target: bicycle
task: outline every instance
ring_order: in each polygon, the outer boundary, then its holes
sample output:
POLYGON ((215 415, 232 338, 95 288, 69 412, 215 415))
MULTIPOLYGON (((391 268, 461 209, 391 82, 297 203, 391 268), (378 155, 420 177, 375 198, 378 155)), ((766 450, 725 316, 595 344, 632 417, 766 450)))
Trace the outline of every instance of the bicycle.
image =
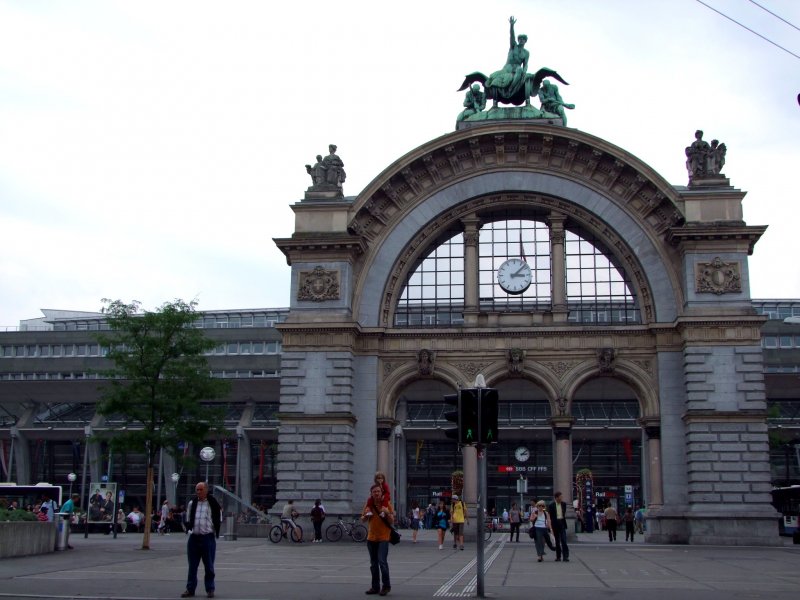
POLYGON ((364 542, 367 537, 367 528, 354 519, 351 523, 344 522, 340 517, 337 523, 330 525, 326 530, 326 539, 331 542, 336 542, 340 540, 344 534, 349 535, 354 542, 364 542))
POLYGON ((302 527, 296 524, 294 518, 286 520, 282 520, 281 524, 277 524, 270 529, 269 538, 272 543, 279 543, 285 536, 283 529, 284 525, 288 526, 290 529, 289 537, 293 542, 298 543, 303 542, 303 532, 302 527))

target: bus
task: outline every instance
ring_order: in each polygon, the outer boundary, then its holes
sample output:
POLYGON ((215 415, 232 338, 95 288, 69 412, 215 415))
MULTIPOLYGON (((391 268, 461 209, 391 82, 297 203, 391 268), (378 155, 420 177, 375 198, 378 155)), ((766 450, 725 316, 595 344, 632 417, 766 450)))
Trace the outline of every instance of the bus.
POLYGON ((6 499, 9 505, 12 501, 16 500, 20 509, 40 503, 45 496, 55 501, 57 506, 61 508, 62 502, 62 488, 58 485, 42 482, 30 485, 18 485, 12 482, 0 482, 0 498, 6 499))
POLYGON ((793 485, 788 487, 773 488, 772 493, 772 504, 781 515, 780 528, 780 535, 787 536, 793 536, 796 540, 800 535, 798 528, 798 516, 800 513, 800 485, 793 485))

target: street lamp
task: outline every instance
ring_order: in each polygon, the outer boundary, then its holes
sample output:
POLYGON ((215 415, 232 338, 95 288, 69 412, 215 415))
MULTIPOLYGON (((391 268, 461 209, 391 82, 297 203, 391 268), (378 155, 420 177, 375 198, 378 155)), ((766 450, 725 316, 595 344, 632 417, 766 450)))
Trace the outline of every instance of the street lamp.
POLYGON ((206 469, 205 482, 208 483, 209 479, 209 463, 214 460, 216 454, 214 448, 207 446, 201 449, 200 453, 200 457, 206 464, 206 469))
POLYGON ((73 484, 77 479, 77 477, 76 473, 72 472, 70 472, 67 476, 67 478, 70 484, 69 491, 70 498, 72 494, 73 484))
POLYGON ((176 472, 175 472, 171 474, 171 481, 173 482, 174 486, 174 496, 173 500, 174 504, 178 505, 177 490, 177 486, 180 478, 180 474, 176 472))

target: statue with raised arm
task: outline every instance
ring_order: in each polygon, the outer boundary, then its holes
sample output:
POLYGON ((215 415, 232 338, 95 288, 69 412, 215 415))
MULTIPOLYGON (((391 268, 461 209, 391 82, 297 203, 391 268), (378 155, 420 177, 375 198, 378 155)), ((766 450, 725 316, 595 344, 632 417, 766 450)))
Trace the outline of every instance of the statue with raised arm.
POLYGON ((457 116, 457 121, 462 121, 471 116, 484 110, 486 105, 486 94, 482 91, 478 83, 474 83, 471 88, 467 91, 463 105, 466 108, 457 116))
POLYGON ((557 85, 551 84, 548 80, 544 80, 538 94, 539 99, 541 103, 541 110, 561 116, 563 125, 567 126, 567 118, 564 109, 574 109, 574 104, 568 104, 564 102, 558 90, 557 85))
POLYGON ((493 72, 489 77, 480 72, 474 72, 466 76, 459 91, 463 91, 476 82, 483 84, 487 99, 493 100, 493 108, 497 107, 498 103, 530 106, 530 98, 537 95, 543 80, 547 77, 552 77, 564 84, 569 85, 555 70, 544 67, 532 74, 528 72, 529 52, 525 47, 528 39, 523 33, 515 38, 515 27, 516 20, 512 15, 509 19, 510 27, 510 42, 505 65, 501 70, 493 72))

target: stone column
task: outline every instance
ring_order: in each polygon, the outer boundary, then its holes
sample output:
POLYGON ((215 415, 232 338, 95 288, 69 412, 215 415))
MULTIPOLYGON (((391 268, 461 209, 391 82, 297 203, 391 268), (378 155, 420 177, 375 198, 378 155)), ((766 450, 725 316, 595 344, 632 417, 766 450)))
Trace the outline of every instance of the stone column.
MULTIPOLYGON (((568 310, 566 297, 565 244, 565 235, 564 224, 566 216, 555 211, 550 213, 549 218, 551 250, 551 297, 553 318, 555 322, 567 322, 568 310)), ((565 494, 567 490, 562 490, 565 494)))
POLYGON ((479 219, 473 215, 462 219, 462 223, 464 227, 464 246, 465 260, 464 264, 465 290, 465 300, 464 317, 466 325, 476 325, 479 308, 479 255, 478 251, 479 233, 479 219))
POLYGON ((561 491, 563 495, 563 501, 572 506, 572 480, 573 476, 572 471, 572 456, 571 433, 572 419, 552 419, 552 425, 554 437, 554 471, 553 480, 554 492, 561 491))
POLYGON ((391 427, 377 427, 377 438, 378 442, 377 447, 377 470, 382 472, 386 475, 387 485, 392 479, 392 475, 390 469, 390 451, 391 427))
POLYGON ((663 505, 662 471, 661 460, 661 431, 659 425, 646 425, 645 430, 647 438, 648 472, 648 478, 649 496, 647 500, 648 509, 656 510, 663 505))

